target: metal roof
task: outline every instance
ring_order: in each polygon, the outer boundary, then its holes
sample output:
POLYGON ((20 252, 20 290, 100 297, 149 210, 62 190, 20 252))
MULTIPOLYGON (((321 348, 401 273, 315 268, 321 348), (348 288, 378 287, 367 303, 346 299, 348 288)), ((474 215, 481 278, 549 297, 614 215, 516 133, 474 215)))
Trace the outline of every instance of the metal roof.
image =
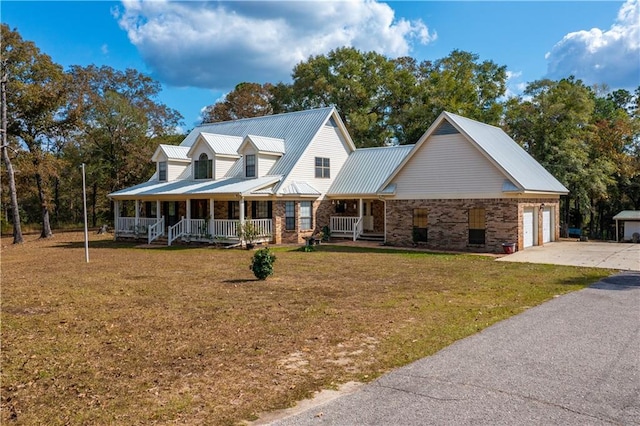
POLYGON ((167 158, 173 160, 180 160, 191 161, 187 154, 190 149, 180 146, 174 145, 160 144, 156 150, 152 159, 156 157, 159 152, 164 153, 167 158))
POLYGON ((276 162, 269 174, 287 176, 291 171, 320 129, 336 110, 332 107, 321 108, 295 112, 229 121, 202 125, 194 128, 180 145, 190 147, 195 141, 198 135, 203 132, 225 135, 244 137, 248 135, 259 135, 263 137, 279 139, 284 141, 285 154, 276 162))
POLYGON ((283 154, 285 153, 285 140, 278 138, 274 138, 252 135, 248 135, 244 140, 249 139, 260 152, 267 152, 283 154))
POLYGON ((622 211, 613 217, 614 220, 638 221, 640 221, 640 211, 636 210, 624 210, 626 211, 622 211))
MULTIPOLYGON (((486 124, 444 111, 441 116, 454 125, 469 138, 492 160, 525 191, 540 192, 569 193, 568 189, 563 185, 500 128, 486 124)), ((439 118, 436 123, 442 122, 439 118)))
POLYGON ((233 136, 201 132, 200 135, 209 146, 214 153, 222 155, 240 156, 237 151, 243 140, 241 136, 233 136))
POLYGON ((380 187, 408 154, 413 149, 414 145, 401 145, 403 146, 370 148, 358 149, 351 153, 327 193, 329 196, 334 195, 354 195, 375 194, 381 189, 380 187))
POLYGON ((305 182, 293 182, 285 188, 280 190, 280 194, 285 195, 312 195, 317 196, 321 195, 320 191, 319 191, 312 186, 305 182))
POLYGON ((140 198, 173 195, 186 195, 190 194, 195 195, 247 195, 255 191, 262 191, 267 187, 280 181, 282 176, 267 176, 255 179, 231 178, 227 178, 215 181, 209 180, 200 181, 196 180, 181 180, 166 182, 148 181, 144 183, 109 194, 112 198, 127 198, 135 196, 140 198))

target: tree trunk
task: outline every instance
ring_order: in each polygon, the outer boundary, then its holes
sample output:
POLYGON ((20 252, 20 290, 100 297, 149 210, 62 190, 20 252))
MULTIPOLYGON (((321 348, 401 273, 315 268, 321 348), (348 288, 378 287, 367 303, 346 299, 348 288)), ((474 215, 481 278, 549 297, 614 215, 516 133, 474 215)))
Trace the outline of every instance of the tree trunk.
POLYGON ((2 156, 6 167, 9 180, 9 187, 11 203, 13 226, 13 244, 20 244, 24 241, 21 229, 21 225, 15 180, 14 170, 9 156, 7 142, 7 118, 6 89, 7 77, 4 73, 0 82, 0 107, 2 111, 2 127, 1 131, 2 135, 2 156))
MULTIPOLYGON (((37 185, 39 198, 41 203, 42 211, 42 230, 40 238, 49 238, 53 236, 50 225, 49 210, 47 204, 42 181, 42 175, 37 171, 35 176, 37 185)), ((36 160, 36 168, 38 162, 36 160)))

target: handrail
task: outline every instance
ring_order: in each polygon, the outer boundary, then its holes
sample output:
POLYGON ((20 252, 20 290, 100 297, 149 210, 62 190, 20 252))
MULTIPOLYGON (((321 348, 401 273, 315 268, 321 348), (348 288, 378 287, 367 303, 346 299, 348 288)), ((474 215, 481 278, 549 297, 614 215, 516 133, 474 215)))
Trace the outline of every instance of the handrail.
POLYGON ((343 216, 332 216, 330 219, 330 229, 332 233, 352 233, 355 225, 360 218, 359 217, 343 216))
POLYGON ((355 241, 359 238, 363 231, 363 221, 362 217, 359 217, 353 228, 353 241, 355 241))
POLYGON ((163 235, 164 235, 164 225, 165 219, 163 215, 162 218, 158 220, 153 224, 149 226, 148 231, 148 244, 150 244, 154 241, 159 237, 163 235))
POLYGON ((168 230, 168 244, 170 247, 173 241, 174 241, 185 233, 185 225, 186 221, 183 217, 179 222, 174 225, 169 227, 168 230))

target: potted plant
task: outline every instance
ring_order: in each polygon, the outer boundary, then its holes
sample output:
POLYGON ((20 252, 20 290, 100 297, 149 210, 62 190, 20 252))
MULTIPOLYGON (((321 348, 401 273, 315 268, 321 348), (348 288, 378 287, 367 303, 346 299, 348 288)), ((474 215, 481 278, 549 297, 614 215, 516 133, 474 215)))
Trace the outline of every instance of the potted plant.
POLYGON ((244 242, 247 249, 251 249, 255 246, 254 242, 258 234, 258 230, 255 226, 251 221, 244 221, 238 229, 239 238, 244 242))

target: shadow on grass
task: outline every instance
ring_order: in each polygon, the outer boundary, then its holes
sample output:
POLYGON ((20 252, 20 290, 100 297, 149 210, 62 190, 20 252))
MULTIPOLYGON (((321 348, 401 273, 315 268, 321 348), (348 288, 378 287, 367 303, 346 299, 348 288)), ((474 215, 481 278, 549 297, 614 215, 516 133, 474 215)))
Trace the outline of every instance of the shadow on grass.
MULTIPOLYGON (((419 255, 432 256, 460 256, 471 255, 474 253, 461 253, 441 252, 422 250, 414 250, 391 247, 382 247, 378 248, 374 247, 368 247, 345 245, 333 245, 329 243, 318 245, 313 246, 313 250, 308 253, 319 252, 352 253, 370 253, 393 254, 419 255)), ((304 246, 300 247, 288 248, 284 251, 295 251, 304 252, 304 246)))
MULTIPOLYGON (((100 240, 98 241, 89 241, 89 249, 107 249, 130 248, 145 249, 165 251, 169 250, 170 251, 209 247, 210 246, 192 247, 182 245, 166 246, 162 246, 148 245, 143 242, 113 241, 114 240, 100 240)), ((83 241, 78 241, 74 242, 62 242, 59 244, 52 245, 51 248, 66 248, 73 249, 84 248, 85 244, 83 241)))
POLYGON ((233 279, 225 280, 221 281, 224 283, 231 284, 236 284, 255 283, 261 281, 261 280, 260 280, 256 278, 252 279, 233 279))

